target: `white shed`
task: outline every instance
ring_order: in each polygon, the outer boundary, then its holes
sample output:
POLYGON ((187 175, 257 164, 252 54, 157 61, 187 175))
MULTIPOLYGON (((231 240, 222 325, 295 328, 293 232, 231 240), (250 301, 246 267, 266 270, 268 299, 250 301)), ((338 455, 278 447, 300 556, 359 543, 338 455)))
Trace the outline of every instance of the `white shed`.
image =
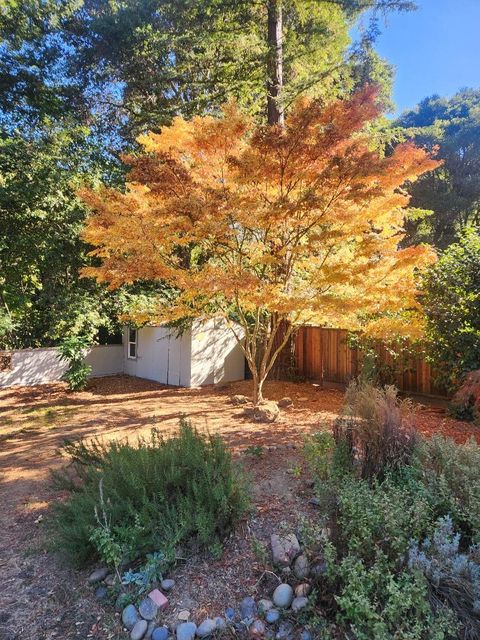
POLYGON ((189 329, 179 336, 176 331, 165 326, 146 326, 139 329, 126 328, 124 340, 124 370, 126 374, 156 381, 165 384, 177 386, 192 387, 236 381, 244 379, 244 354, 233 334, 223 319, 211 319, 205 322, 194 321, 189 329))

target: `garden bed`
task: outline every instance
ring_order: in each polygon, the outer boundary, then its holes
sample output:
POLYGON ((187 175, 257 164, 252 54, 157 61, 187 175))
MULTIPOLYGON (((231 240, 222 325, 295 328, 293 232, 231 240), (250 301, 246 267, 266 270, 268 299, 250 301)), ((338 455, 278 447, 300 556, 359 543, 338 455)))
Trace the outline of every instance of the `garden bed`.
MULTIPOLYGON (((62 384, 0 391, 1 412, 2 519, 0 567, 4 577, 0 599, 0 639, 118 638, 121 626, 112 609, 95 600, 92 588, 87 585, 88 571, 76 572, 64 566, 48 551, 43 522, 50 503, 59 497, 48 484, 49 470, 63 464, 56 451, 63 440, 100 434, 110 439, 146 433, 155 425, 167 435, 177 429, 179 417, 187 413, 198 428, 220 433, 250 474, 255 513, 252 518, 245 519, 226 543, 221 558, 208 560, 202 555, 190 558, 175 571, 176 586, 171 595, 168 616, 174 617, 182 609, 190 609, 193 619, 220 614, 228 604, 236 605, 246 595, 265 596, 271 585, 257 584, 264 568, 257 543, 267 545, 271 534, 285 522, 293 528, 301 515, 315 515, 315 507, 308 502, 313 495, 306 476, 301 473, 302 459, 298 449, 305 434, 328 427, 340 408, 343 394, 337 390, 324 390, 309 384, 273 383, 267 385, 266 396, 277 400, 286 395, 292 397, 295 406, 282 412, 280 421, 272 425, 258 425, 244 418, 242 408, 230 405, 229 398, 234 393, 249 393, 249 382, 237 383, 223 389, 174 389, 132 378, 118 377, 95 380, 87 391, 69 395, 62 384)), ((443 411, 427 405, 419 414, 419 429, 426 434, 439 432, 461 441, 477 433, 475 427, 447 417, 443 411)))

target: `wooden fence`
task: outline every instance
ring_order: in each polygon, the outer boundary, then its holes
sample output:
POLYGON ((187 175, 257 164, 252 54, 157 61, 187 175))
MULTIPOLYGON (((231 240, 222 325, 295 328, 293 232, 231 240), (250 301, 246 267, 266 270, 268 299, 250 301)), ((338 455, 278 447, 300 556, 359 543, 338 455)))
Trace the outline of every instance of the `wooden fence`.
MULTIPOLYGON (((298 330, 288 350, 290 354, 290 370, 301 376, 313 381, 346 384, 360 373, 362 356, 358 349, 351 347, 348 343, 348 332, 344 330, 305 326, 298 330)), ((446 397, 447 393, 434 383, 434 373, 429 363, 421 356, 407 359, 399 365, 384 344, 378 343, 375 348, 378 355, 377 363, 383 368, 392 372, 392 381, 402 392, 442 397, 446 397)), ((280 372, 277 368, 276 377, 284 377, 281 372, 285 372, 288 358, 285 353, 280 360, 280 372)))

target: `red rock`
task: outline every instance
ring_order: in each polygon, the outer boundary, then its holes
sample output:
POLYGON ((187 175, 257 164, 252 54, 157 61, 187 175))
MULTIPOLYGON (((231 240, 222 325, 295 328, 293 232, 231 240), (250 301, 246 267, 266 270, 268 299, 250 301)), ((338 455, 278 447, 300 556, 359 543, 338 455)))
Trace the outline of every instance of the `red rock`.
POLYGON ((168 600, 165 596, 160 590, 156 589, 152 590, 148 595, 150 598, 158 607, 161 610, 165 609, 168 605, 168 600))

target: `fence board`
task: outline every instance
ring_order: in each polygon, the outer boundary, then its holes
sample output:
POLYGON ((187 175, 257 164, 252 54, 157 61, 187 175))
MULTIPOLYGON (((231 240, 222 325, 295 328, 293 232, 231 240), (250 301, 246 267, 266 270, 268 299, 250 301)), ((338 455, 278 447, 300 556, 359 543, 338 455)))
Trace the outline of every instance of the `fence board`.
MULTIPOLYGON (((344 330, 309 326, 299 328, 294 340, 294 346, 295 366, 297 374, 312 380, 346 384, 358 375, 361 367, 361 353, 355 348, 351 348, 348 342, 348 332, 344 330)), ((447 397, 446 393, 433 382, 435 376, 430 364, 420 355, 411 360, 404 371, 396 373, 395 380, 398 387, 402 392, 447 397)), ((395 359, 384 344, 378 342, 376 349, 381 364, 394 367, 395 359)))

